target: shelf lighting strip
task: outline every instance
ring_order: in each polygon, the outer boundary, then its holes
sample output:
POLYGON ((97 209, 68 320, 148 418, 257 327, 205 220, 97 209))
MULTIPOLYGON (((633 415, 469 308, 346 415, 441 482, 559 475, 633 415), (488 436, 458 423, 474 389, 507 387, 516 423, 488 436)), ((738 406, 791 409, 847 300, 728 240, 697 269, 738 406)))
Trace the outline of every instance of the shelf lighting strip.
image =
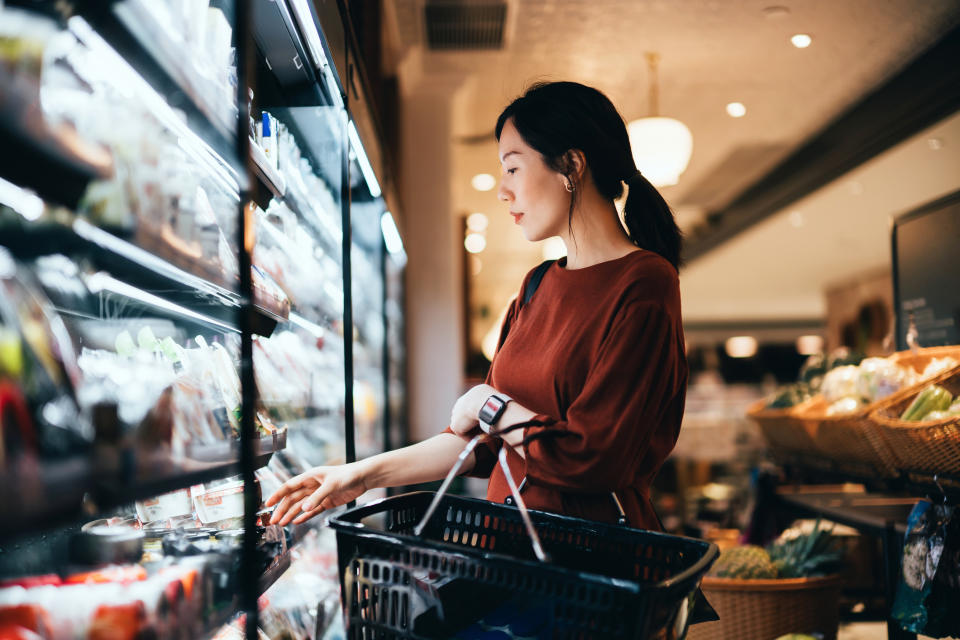
POLYGON ((405 261, 406 256, 402 240, 392 215, 390 211, 385 211, 381 217, 381 229, 383 236, 385 245, 389 253, 405 261))
POLYGON ((177 267, 143 249, 93 225, 82 219, 78 219, 73 222, 72 228, 76 234, 82 238, 170 279, 184 284, 200 292, 217 296, 222 302, 238 307, 237 296, 216 285, 177 267))
POLYGON ((185 317, 232 332, 238 332, 236 328, 228 324, 196 312, 171 302, 118 280, 103 272, 98 272, 85 278, 86 285, 91 292, 96 293, 109 292, 140 301, 148 305, 169 311, 180 317, 185 317))
POLYGON ((310 321, 296 313, 291 311, 288 318, 290 322, 304 329, 317 338, 324 338, 327 333, 322 327, 310 321))
POLYGON ((351 120, 348 125, 348 135, 351 147, 354 153, 371 195, 375 198, 380 197, 382 192, 371 163, 370 163, 362 144, 354 122, 351 120))

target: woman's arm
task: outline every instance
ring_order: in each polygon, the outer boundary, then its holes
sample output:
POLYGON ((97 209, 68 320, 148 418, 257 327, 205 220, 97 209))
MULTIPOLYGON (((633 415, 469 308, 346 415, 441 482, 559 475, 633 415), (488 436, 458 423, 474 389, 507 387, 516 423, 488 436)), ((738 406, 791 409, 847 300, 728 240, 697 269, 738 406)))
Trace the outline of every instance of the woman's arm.
MULTIPOLYGON (((266 502, 266 506, 277 505, 271 518, 271 523, 300 523, 326 510, 348 503, 372 488, 391 487, 434 481, 444 478, 453 466, 466 443, 462 437, 448 433, 441 433, 422 442, 399 449, 379 454, 357 462, 341 465, 316 467, 285 482, 266 502)), ((468 473, 475 465, 475 457, 467 456, 460 473, 468 473)))
MULTIPOLYGON (((478 415, 486 400, 493 394, 498 393, 491 385, 481 384, 472 388, 457 400, 453 408, 451 418, 451 429, 461 437, 466 438, 479 433, 479 426, 478 415)), ((534 418, 536 414, 531 410, 524 407, 515 401, 511 401, 507 405, 502 415, 493 428, 494 432, 504 430, 513 425, 524 423, 534 418)), ((502 440, 514 448, 514 451, 522 457, 525 456, 522 445, 524 429, 519 429, 500 435, 502 440)))

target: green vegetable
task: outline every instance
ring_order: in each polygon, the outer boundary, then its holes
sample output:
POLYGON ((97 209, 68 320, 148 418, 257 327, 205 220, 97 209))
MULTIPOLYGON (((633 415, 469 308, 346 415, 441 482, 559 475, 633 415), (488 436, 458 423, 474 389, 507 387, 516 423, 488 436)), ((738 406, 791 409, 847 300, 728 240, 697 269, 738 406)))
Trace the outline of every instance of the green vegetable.
POLYGON ((827 361, 826 357, 822 352, 809 356, 799 371, 798 381, 809 385, 813 390, 817 389, 827 371, 827 361))
POLYGON ((139 347, 143 350, 151 353, 157 349, 158 341, 152 330, 149 326, 145 326, 140 329, 137 336, 139 347))
POLYGON ((773 542, 767 549, 771 559, 778 570, 778 576, 782 578, 808 577, 827 574, 836 571, 842 558, 840 553, 834 547, 834 540, 831 529, 821 529, 819 518, 810 532, 782 542, 773 542))
POLYGON ((945 389, 937 385, 932 385, 922 390, 903 414, 900 419, 904 421, 917 421, 921 420, 929 413, 933 411, 943 411, 949 407, 953 399, 951 394, 945 389))
POLYGON ((136 346, 131 335, 128 331, 123 331, 115 338, 115 348, 118 355, 128 357, 133 355, 136 350, 136 346))
POLYGON ((798 383, 785 386, 778 391, 772 400, 768 403, 767 408, 787 408, 792 407, 804 401, 808 398, 808 389, 806 385, 801 383, 798 383))
POLYGON ((923 421, 944 420, 953 417, 953 415, 947 411, 931 411, 925 415, 922 419, 923 421))
POLYGON ((180 349, 170 336, 166 336, 159 344, 160 348, 171 363, 175 363, 181 361, 180 349))

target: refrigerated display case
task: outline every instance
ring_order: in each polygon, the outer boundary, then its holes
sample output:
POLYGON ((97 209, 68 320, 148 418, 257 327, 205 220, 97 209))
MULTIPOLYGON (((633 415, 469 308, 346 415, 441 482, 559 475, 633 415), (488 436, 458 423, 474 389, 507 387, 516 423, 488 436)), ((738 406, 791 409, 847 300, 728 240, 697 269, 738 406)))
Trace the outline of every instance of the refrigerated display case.
POLYGON ((300 526, 271 526, 261 501, 287 479, 311 467, 355 459, 357 442, 365 455, 384 449, 385 364, 383 255, 378 213, 351 206, 351 160, 363 146, 348 141, 353 115, 333 60, 345 60, 343 16, 304 0, 191 2, 124 0, 115 2, 31 3, 0 9, 0 130, 9 143, 0 168, 0 631, 44 637, 102 637, 103 630, 168 637, 336 636, 339 612, 334 543, 322 517, 300 526))

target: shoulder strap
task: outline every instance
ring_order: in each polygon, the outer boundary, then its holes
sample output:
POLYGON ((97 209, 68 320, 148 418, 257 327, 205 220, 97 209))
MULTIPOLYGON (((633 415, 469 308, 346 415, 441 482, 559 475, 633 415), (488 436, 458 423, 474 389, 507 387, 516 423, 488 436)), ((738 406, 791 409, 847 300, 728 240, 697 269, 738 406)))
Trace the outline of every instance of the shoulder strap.
POLYGON ((540 284, 545 273, 556 260, 546 260, 535 268, 532 274, 529 282, 524 292, 523 301, 523 307, 527 304, 533 296, 540 284))

